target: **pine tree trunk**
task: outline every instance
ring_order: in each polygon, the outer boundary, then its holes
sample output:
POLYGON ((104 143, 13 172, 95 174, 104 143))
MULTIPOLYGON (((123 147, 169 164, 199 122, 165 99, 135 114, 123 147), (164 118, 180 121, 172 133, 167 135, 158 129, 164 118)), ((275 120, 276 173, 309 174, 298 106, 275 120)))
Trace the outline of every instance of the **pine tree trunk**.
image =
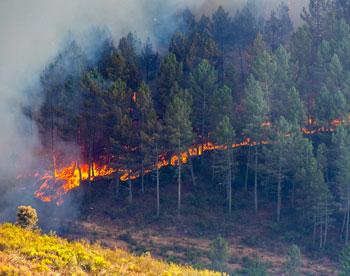
POLYGON ((279 175, 278 186, 278 195, 277 210, 277 222, 281 221, 280 220, 281 204, 281 189, 282 191, 281 184, 281 180, 279 175))
POLYGON ((91 162, 91 173, 93 179, 95 176, 95 164, 92 157, 91 162))
POLYGON ((282 179, 281 171, 282 169, 281 165, 281 161, 279 158, 279 164, 278 179, 277 196, 278 196, 277 209, 277 222, 281 221, 280 220, 281 204, 282 189, 281 185, 282 179))
POLYGON ((313 242, 317 241, 316 240, 316 229, 317 231, 316 226, 316 215, 314 215, 314 222, 313 237, 313 242))
MULTIPOLYGON (((157 216, 161 215, 160 214, 160 195, 159 178, 159 166, 157 165, 156 174, 156 184, 157 188, 156 186, 157 192, 157 216)), ((158 159, 159 158, 158 155, 158 150, 157 152, 157 164, 158 164, 159 160, 158 159)))
POLYGON ((72 176, 74 176, 76 168, 77 168, 78 160, 79 156, 78 158, 78 145, 76 142, 75 147, 75 160, 72 172, 72 176))
POLYGON ((79 173, 79 184, 81 187, 82 183, 82 172, 80 167, 80 163, 79 158, 77 164, 77 165, 79 173))
POLYGON ((227 154, 228 172, 228 184, 227 182, 228 188, 228 194, 229 210, 229 214, 231 214, 232 210, 232 177, 231 164, 230 151, 231 150, 227 149, 227 154))
POLYGON ((189 161, 191 174, 193 185, 196 186, 196 184, 194 172, 193 167, 192 158, 189 151, 187 152, 188 156, 188 159, 189 161))
POLYGON ((326 200, 326 205, 325 220, 324 238, 323 245, 323 250, 325 250, 327 238, 328 226, 328 200, 326 200))
MULTIPOLYGON (((80 158, 77 153, 77 166, 79 173, 79 184, 81 187, 82 183, 82 174, 80 166, 80 158)), ((76 144, 78 148, 79 141, 80 127, 78 122, 77 128, 76 139, 76 144)))
POLYGON ((346 245, 348 242, 349 226, 349 220, 350 204, 350 183, 347 183, 347 216, 346 233, 346 245))
POLYGON ((95 177, 94 166, 94 161, 93 156, 95 144, 95 129, 93 130, 92 139, 91 155, 91 174, 93 178, 95 177))
POLYGON ((130 164, 128 160, 128 177, 129 193, 129 203, 131 206, 132 202, 132 188, 131 177, 131 173, 130 164))
POLYGON ((89 152, 88 169, 88 179, 89 189, 91 193, 91 167, 92 151, 92 138, 90 133, 89 136, 89 152))
POLYGON ((249 169, 250 153, 251 148, 248 144, 248 153, 246 166, 246 170, 245 179, 244 188, 245 192, 247 192, 248 182, 249 169))
POLYGON ((347 215, 347 212, 344 212, 343 222, 342 225, 341 234, 340 238, 342 239, 344 231, 345 231, 345 227, 347 215))
POLYGON ((349 209, 347 212, 346 230, 346 238, 345 242, 347 245, 348 241, 349 227, 349 209))
POLYGON ((258 183, 257 178, 258 160, 258 147, 256 143, 255 148, 255 168, 254 185, 254 210, 256 214, 258 211, 258 202, 257 187, 258 183))
POLYGON ((178 207, 177 214, 180 215, 181 211, 181 162, 182 164, 181 155, 181 151, 180 153, 181 145, 179 140, 178 145, 178 150, 179 148, 178 157, 179 162, 178 169, 178 207))
POLYGON ((201 160, 201 167, 203 170, 204 162, 204 141, 205 125, 205 111, 206 101, 206 97, 204 93, 203 102, 203 108, 202 112, 203 112, 202 118, 201 135, 201 145, 202 149, 201 160))
POLYGON ((141 189, 143 195, 144 193, 144 162, 142 159, 141 164, 141 189))
POLYGON ((293 180, 292 187, 291 204, 291 208, 294 208, 294 204, 295 190, 295 183, 293 180))
POLYGON ((319 248, 322 249, 323 241, 323 224, 322 217, 320 214, 320 239, 319 248))
POLYGON ((52 165, 52 174, 54 181, 55 179, 55 160, 54 143, 54 114, 53 107, 51 107, 51 149, 52 165))

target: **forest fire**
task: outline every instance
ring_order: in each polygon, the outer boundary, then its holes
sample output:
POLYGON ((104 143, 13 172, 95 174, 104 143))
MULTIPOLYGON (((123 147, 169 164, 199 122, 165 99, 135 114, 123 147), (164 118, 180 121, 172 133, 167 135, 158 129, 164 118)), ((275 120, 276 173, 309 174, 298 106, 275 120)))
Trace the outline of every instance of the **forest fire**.
MULTIPOLYGON (((55 201, 58 206, 63 202, 62 196, 64 196, 70 190, 79 186, 81 182, 87 180, 89 176, 89 168, 88 164, 84 164, 79 168, 75 162, 72 162, 70 166, 65 167, 55 170, 55 176, 52 176, 52 172, 48 171, 40 179, 43 183, 38 190, 34 193, 36 198, 37 198, 44 202, 50 202, 55 201)), ((210 141, 204 144, 203 151, 201 145, 192 147, 187 151, 181 154, 182 163, 186 164, 188 161, 188 155, 193 156, 200 156, 205 151, 222 148, 226 148, 226 146, 212 144, 210 141)), ((117 170, 109 167, 108 164, 99 165, 95 163, 90 174, 91 181, 97 177, 110 175, 117 172, 117 170)), ((154 164, 152 168, 144 170, 144 174, 147 174, 156 169, 170 164, 174 166, 178 164, 178 155, 173 155, 168 162, 165 154, 160 155, 158 164, 154 164)), ((127 181, 129 176, 128 172, 120 168, 119 172, 121 181, 127 181)), ((130 175, 131 180, 141 177, 141 172, 137 171, 132 171, 130 175)), ((234 147, 244 146, 249 144, 249 137, 247 141, 237 144, 231 145, 234 147)), ((34 175, 39 176, 39 172, 34 175)))
MULTIPOLYGON (((80 186, 82 181, 88 180, 89 176, 89 167, 87 163, 79 167, 73 161, 70 166, 65 167, 55 170, 55 177, 49 171, 39 180, 44 182, 39 189, 35 192, 35 197, 44 202, 56 201, 56 205, 60 205, 63 201, 62 196, 72 189, 80 186)), ((350 114, 347 120, 334 120, 326 127, 321 127, 310 117, 306 125, 302 130, 306 134, 313 134, 317 132, 333 132, 336 126, 338 126, 343 123, 346 124, 350 121, 350 114)), ((185 164, 188 162, 188 156, 198 156, 202 155, 204 151, 228 148, 224 145, 214 145, 211 141, 204 144, 202 150, 202 145, 194 146, 190 148, 185 152, 181 154, 182 163, 185 164)), ((151 168, 144 170, 144 175, 150 173, 158 167, 159 169, 170 164, 170 165, 174 166, 178 165, 178 155, 174 155, 168 158, 166 153, 160 155, 158 164, 154 164, 151 168)), ((109 167, 108 161, 103 164, 94 164, 94 165, 90 174, 91 181, 97 177, 110 175, 117 172, 117 170, 109 167)), ((120 181, 125 181, 129 180, 129 173, 125 170, 119 169, 120 181)), ((130 171, 130 180, 138 179, 141 175, 141 171, 130 171)), ((248 137, 246 141, 231 146, 233 147, 245 146, 249 145, 253 146, 255 143, 250 144, 250 140, 248 137)), ((264 122, 261 126, 271 126, 270 122, 264 122)), ((40 173, 36 172, 35 176, 38 177, 40 173)))

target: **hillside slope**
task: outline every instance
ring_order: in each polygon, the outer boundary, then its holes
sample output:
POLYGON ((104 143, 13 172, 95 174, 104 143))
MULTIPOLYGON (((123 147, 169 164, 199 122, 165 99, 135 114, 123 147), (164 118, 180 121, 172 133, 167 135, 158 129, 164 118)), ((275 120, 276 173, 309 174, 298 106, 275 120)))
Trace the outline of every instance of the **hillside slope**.
POLYGON ((223 274, 206 270, 200 271, 189 267, 166 263, 152 259, 150 255, 146 253, 139 257, 134 256, 120 249, 111 250, 102 248, 97 244, 90 245, 89 243, 83 241, 79 242, 70 242, 56 236, 41 235, 40 231, 31 232, 8 223, 0 226, 0 275, 161 275, 165 276, 178 275, 196 275, 219 276, 223 274))

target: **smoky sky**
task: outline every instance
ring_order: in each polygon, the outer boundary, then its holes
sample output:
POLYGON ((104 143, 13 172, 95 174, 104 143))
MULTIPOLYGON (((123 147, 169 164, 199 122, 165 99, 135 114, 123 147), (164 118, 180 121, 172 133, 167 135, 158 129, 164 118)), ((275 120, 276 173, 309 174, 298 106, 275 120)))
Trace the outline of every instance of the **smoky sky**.
MULTIPOLYGON (((29 1, 19 0, 0 0, 0 35, 1 39, 0 48, 0 182, 6 176, 12 176, 29 169, 35 168, 37 161, 34 157, 40 146, 35 126, 23 113, 23 106, 28 106, 33 110, 39 108, 41 99, 40 90, 40 75, 42 71, 62 48, 63 39, 68 31, 79 40, 92 25, 109 28, 115 42, 130 31, 136 31, 142 41, 149 37, 155 41, 161 37, 165 37, 176 29, 176 23, 173 19, 174 13, 188 6, 198 17, 201 13, 211 14, 219 5, 223 5, 233 16, 237 8, 242 8, 245 0, 222 0, 218 1, 206 0, 76 0, 33 0, 29 1), (155 35, 157 24, 162 26, 155 35)), ((286 0, 291 8, 291 18, 297 19, 306 0, 286 0)), ((260 6, 268 12, 272 7, 276 7, 280 0, 258 0, 260 6)), ((91 45, 92 50, 94 41, 90 41, 91 45)))

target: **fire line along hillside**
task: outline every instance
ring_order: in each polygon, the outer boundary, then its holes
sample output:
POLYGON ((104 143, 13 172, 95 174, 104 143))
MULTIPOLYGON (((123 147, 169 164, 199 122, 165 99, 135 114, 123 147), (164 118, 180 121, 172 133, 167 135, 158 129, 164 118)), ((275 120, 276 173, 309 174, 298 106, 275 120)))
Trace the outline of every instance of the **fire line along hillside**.
MULTIPOLYGON (((219 5, 209 15, 184 7, 172 12, 172 31, 158 40, 157 34, 165 32, 157 18, 154 22, 154 39, 140 39, 135 31, 116 38, 112 29, 92 27, 83 41, 70 36, 62 51, 43 69, 40 77, 42 101, 39 108, 24 106, 22 111, 39 132, 40 148, 36 153, 40 167, 29 176, 19 175, 14 183, 25 183, 29 179, 36 186, 30 201, 38 206, 39 226, 45 231, 54 230, 69 239, 85 238, 100 243, 101 247, 122 247, 142 257, 121 254, 126 261, 154 264, 145 252, 170 263, 185 264, 204 269, 212 269, 234 275, 338 275, 349 275, 350 172, 350 2, 346 0, 311 0, 302 11, 299 22, 291 21, 293 2, 283 1, 271 9, 263 9, 260 1, 250 0, 236 11, 219 5), (96 42, 93 56, 86 50, 89 39, 96 42), (69 216, 58 215, 70 206, 73 210, 69 216)), ((82 246, 97 258, 107 253, 101 249, 54 240, 67 246, 82 246)), ((38 233, 29 234, 5 223, 0 232, 9 231, 41 239, 38 233)), ((23 258, 31 255, 26 250, 14 247, 23 258)), ((169 271, 159 275, 179 275, 169 271)), ((48 261, 43 261, 49 268, 55 270, 48 261)), ((163 27, 171 25, 164 18, 163 27)))

